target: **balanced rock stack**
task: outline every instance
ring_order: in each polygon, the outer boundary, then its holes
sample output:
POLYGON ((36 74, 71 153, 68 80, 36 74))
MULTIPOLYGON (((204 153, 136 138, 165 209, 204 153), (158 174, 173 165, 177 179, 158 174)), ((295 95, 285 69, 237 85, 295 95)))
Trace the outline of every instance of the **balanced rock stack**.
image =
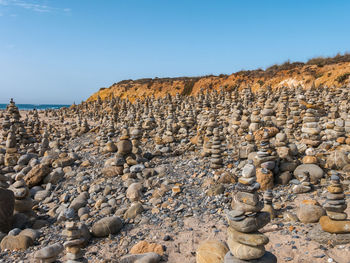
POLYGON ((85 241, 85 240, 82 236, 82 231, 76 222, 66 222, 65 226, 65 230, 63 231, 63 235, 65 236, 67 240, 64 244, 64 248, 66 249, 66 259, 71 263, 78 262, 82 262, 83 258, 83 253, 81 249, 82 248, 85 241))
POLYGON ((315 115, 317 115, 317 111, 313 109, 309 108, 310 109, 307 109, 305 114, 303 118, 303 125, 301 130, 303 134, 303 138, 302 142, 310 146, 317 147, 321 142, 320 137, 320 133, 321 131, 318 124, 319 118, 315 115))
POLYGON ((125 157, 131 153, 132 151, 132 144, 129 138, 130 138, 129 133, 128 127, 124 127, 124 128, 121 135, 120 140, 117 144, 118 151, 117 152, 117 156, 120 156, 125 157))
POLYGON ((264 207, 262 211, 267 212, 271 215, 270 216, 271 220, 275 218, 276 217, 276 213, 273 207, 272 202, 273 198, 273 194, 272 190, 268 189, 270 190, 266 190, 264 193, 263 200, 264 198, 264 207))
POLYGON ((266 212, 261 212, 263 206, 263 202, 259 198, 257 191, 260 187, 259 183, 256 182, 256 178, 254 174, 254 170, 249 167, 245 167, 244 171, 235 186, 235 190, 238 191, 233 197, 232 206, 232 210, 227 213, 227 219, 229 224, 228 231, 228 238, 227 243, 230 250, 225 256, 224 263, 264 262, 272 263, 277 262, 276 257, 270 253, 265 251, 265 246, 269 241, 268 237, 257 231, 266 225, 270 220, 270 214, 266 212))
POLYGON ((26 183, 23 178, 23 174, 18 174, 15 179, 17 180, 8 188, 13 191, 15 199, 15 204, 14 208, 15 212, 27 214, 27 215, 31 216, 32 214, 33 201, 29 195, 29 189, 26 183))
POLYGON ((16 144, 17 144, 14 130, 14 126, 11 126, 10 131, 8 134, 6 142, 6 151, 5 158, 4 163, 5 161, 5 166, 15 166, 17 163, 19 156, 17 152, 16 144))
POLYGON ((211 163, 210 167, 213 169, 218 169, 223 167, 222 151, 221 149, 222 145, 221 144, 220 131, 218 128, 214 128, 213 133, 211 148, 211 160, 210 158, 211 163))
POLYGON ((260 127, 260 120, 259 111, 258 109, 254 109, 251 115, 250 120, 251 122, 249 126, 249 131, 253 133, 253 132, 257 131, 260 127))
POLYGON ((255 165, 259 167, 256 172, 257 180, 261 186, 261 190, 265 190, 273 188, 274 184, 274 175, 272 171, 274 170, 275 166, 275 164, 276 156, 273 156, 269 153, 271 152, 270 145, 268 139, 263 139, 260 144, 259 149, 259 150, 256 155, 255 160, 255 165))
POLYGON ((345 196, 343 190, 339 177, 334 174, 331 177, 330 186, 327 187, 328 192, 327 196, 327 200, 324 206, 323 206, 326 211, 327 216, 322 216, 319 221, 321 226, 322 230, 330 233, 339 234, 345 234, 350 233, 350 221, 345 219, 347 219, 347 214, 343 212, 347 207, 345 200, 345 196))
POLYGON ((139 125, 137 126, 131 130, 131 135, 132 149, 132 153, 136 155, 136 156, 140 156, 142 152, 140 148, 140 141, 142 137, 141 125, 139 125))
POLYGON ((347 207, 346 203, 345 202, 345 197, 340 180, 338 176, 333 174, 334 175, 331 175, 330 185, 327 189, 328 191, 326 204, 324 206, 325 209, 328 217, 333 220, 344 220, 347 218, 347 214, 343 212, 347 207))

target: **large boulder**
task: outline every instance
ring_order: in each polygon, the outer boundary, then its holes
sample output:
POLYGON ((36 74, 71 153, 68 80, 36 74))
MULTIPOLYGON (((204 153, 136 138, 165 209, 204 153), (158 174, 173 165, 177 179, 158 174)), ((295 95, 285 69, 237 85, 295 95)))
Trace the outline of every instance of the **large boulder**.
POLYGON ((33 240, 29 237, 25 235, 10 236, 8 235, 2 239, 0 246, 2 251, 6 249, 13 251, 16 250, 25 250, 31 246, 33 245, 33 240))
POLYGON ((14 204, 15 202, 14 193, 10 190, 0 188, 0 232, 4 232, 6 233, 11 230, 13 221, 14 204))
POLYGON ((337 221, 335 220, 330 219, 328 216, 322 216, 319 221, 322 229, 324 231, 335 234, 343 234, 350 233, 350 220, 337 221))
POLYGON ((118 151, 117 154, 123 156, 131 153, 132 151, 132 144, 130 140, 120 140, 117 144, 118 151))
POLYGON ((92 228, 92 232, 93 236, 98 237, 105 237, 109 235, 110 234, 115 234, 119 232, 123 225, 123 224, 120 218, 115 216, 113 217, 108 217, 98 220, 100 221, 95 222, 92 228))
POLYGON ((37 164, 32 168, 24 178, 24 179, 26 183, 30 188, 37 185, 50 173, 50 169, 48 165, 41 164, 37 164))
POLYGON ((336 151, 338 150, 331 152, 328 156, 326 162, 326 167, 330 169, 334 169, 339 170, 344 169, 342 168, 348 164, 349 164, 349 160, 347 156, 346 152, 342 151, 336 151))
POLYGON ((316 201, 312 200, 304 200, 300 205, 296 211, 298 219, 303 223, 314 223, 318 222, 321 217, 321 216, 325 215, 325 211, 316 201))
POLYGON ((308 173, 309 175, 310 182, 315 184, 316 183, 324 176, 324 172, 318 165, 314 164, 303 164, 296 167, 296 169, 294 171, 294 176, 297 178, 299 178, 299 176, 305 173, 308 173))
POLYGON ((39 250, 34 253, 34 259, 38 261, 39 262, 55 262, 58 255, 62 252, 64 248, 62 244, 58 243, 55 243, 55 244, 47 246, 39 250))

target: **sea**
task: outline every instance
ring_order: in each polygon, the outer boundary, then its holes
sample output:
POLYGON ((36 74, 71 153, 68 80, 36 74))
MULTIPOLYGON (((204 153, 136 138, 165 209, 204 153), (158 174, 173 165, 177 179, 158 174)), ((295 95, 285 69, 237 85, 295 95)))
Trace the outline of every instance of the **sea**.
MULTIPOLYGON (((35 109, 39 110, 52 109, 59 109, 63 107, 68 107, 71 105, 59 104, 16 104, 19 110, 31 110, 35 109)), ((0 110, 6 109, 7 104, 0 104, 0 110)))

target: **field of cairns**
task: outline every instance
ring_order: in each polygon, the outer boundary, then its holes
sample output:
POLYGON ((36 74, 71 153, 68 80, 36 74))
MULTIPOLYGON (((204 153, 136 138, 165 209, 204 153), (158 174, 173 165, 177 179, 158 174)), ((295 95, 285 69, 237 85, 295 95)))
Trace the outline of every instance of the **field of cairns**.
POLYGON ((5 110, 0 110, 0 262, 48 262, 187 263, 272 263, 278 262, 313 263, 350 263, 350 257, 350 199, 350 55, 339 55, 333 58, 317 58, 304 63, 286 63, 263 70, 243 71, 228 75, 196 77, 126 80, 101 89, 81 103, 55 110, 20 110, 16 105, 16 98, 10 100, 5 110))

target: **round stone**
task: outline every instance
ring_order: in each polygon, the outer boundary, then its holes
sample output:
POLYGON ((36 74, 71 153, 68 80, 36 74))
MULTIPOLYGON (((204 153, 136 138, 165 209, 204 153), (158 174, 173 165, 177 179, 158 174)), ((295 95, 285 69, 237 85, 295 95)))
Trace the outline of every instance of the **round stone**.
POLYGON ((257 232, 245 233, 237 231, 231 227, 228 227, 228 238, 232 239, 239 243, 251 246, 258 246, 265 245, 269 242, 269 238, 263 234, 259 232, 257 232))
POLYGON ((229 237, 227 241, 227 243, 231 253, 237 258, 243 260, 249 260, 261 258, 265 253, 265 249, 263 245, 257 246, 251 246, 243 244, 240 243, 229 237))

